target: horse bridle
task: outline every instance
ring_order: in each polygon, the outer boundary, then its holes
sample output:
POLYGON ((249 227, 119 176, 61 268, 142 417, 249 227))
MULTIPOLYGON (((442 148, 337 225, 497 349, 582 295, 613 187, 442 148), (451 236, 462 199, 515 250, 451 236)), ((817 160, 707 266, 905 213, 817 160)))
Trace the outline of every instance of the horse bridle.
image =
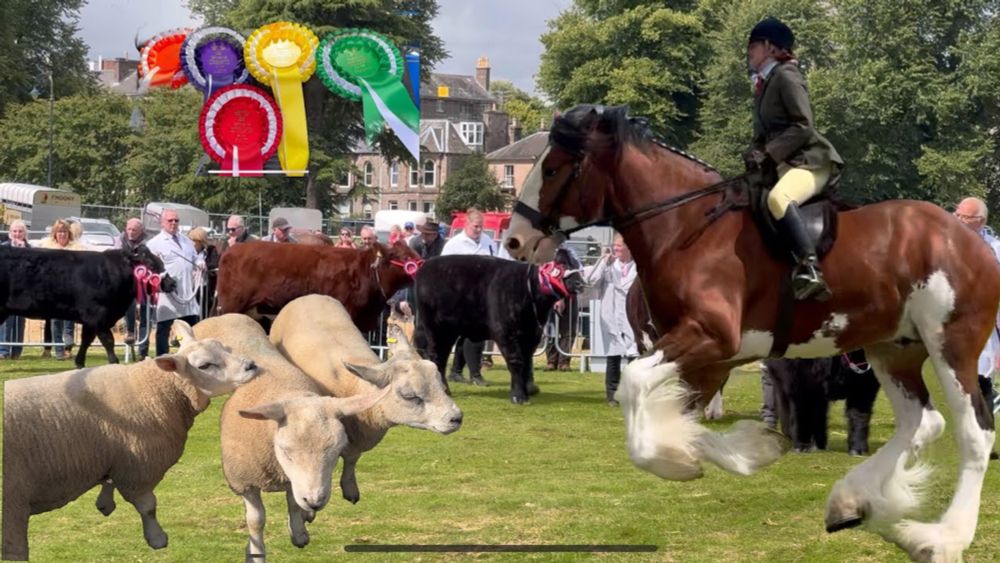
MULTIPOLYGON (((748 176, 748 172, 716 183, 692 192, 687 192, 660 202, 655 202, 618 216, 605 217, 564 229, 553 219, 519 200, 514 207, 514 212, 526 218, 533 227, 549 236, 561 237, 563 241, 568 239, 570 234, 594 226, 610 226, 619 232, 632 225, 650 217, 676 208, 706 196, 722 192, 734 182, 744 179, 748 176)), ((581 175, 582 163, 586 156, 583 151, 569 151, 563 147, 557 147, 574 154, 573 172, 559 188, 553 201, 551 208, 556 210, 563 199, 568 187, 581 175)), ((541 197, 539 192, 539 207, 541 197)))

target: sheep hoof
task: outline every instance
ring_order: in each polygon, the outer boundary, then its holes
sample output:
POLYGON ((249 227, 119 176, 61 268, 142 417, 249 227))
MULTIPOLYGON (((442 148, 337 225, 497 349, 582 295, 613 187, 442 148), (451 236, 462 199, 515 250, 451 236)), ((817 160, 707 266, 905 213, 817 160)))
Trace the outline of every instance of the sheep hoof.
POLYGON ((346 500, 353 504, 357 504, 360 499, 360 491, 344 491, 342 496, 346 500))
POLYGON ((168 543, 168 539, 167 534, 161 531, 159 534, 151 534, 147 538, 147 542, 150 547, 155 550, 160 549, 167 547, 168 543))
POLYGON ((95 505, 99 512, 106 517, 111 515, 115 511, 116 507, 116 503, 113 499, 107 503, 101 502, 99 498, 98 501, 95 505))
POLYGON ((294 546, 298 548, 302 548, 306 547, 309 543, 310 537, 307 531, 303 530, 300 534, 291 534, 291 542, 294 546))

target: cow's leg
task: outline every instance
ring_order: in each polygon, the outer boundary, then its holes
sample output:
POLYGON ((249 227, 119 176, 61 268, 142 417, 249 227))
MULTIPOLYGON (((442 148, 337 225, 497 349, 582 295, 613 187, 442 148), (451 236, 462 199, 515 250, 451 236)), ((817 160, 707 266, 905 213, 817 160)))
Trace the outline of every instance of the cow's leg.
POLYGON ((424 332, 427 345, 427 356, 429 360, 435 363, 444 386, 449 395, 451 394, 447 378, 447 366, 449 354, 457 339, 457 335, 449 332, 440 332, 435 334, 433 331, 427 330, 424 332))
POLYGON ((516 340, 509 338, 499 338, 495 340, 507 364, 511 377, 510 397, 513 404, 526 404, 530 395, 529 384, 534 387, 535 393, 539 390, 533 383, 532 364, 534 346, 524 338, 516 340))
POLYGON ((96 330, 92 325, 86 324, 82 324, 82 330, 81 341, 74 361, 76 368, 80 369, 84 367, 85 365, 86 354, 96 335, 96 330))
POLYGON ((826 528, 830 532, 867 523, 878 531, 894 524, 919 505, 919 486, 928 478, 928 467, 922 463, 908 464, 923 446, 940 435, 944 427, 944 419, 931 405, 928 392, 921 375, 921 367, 928 353, 922 344, 914 344, 901 349, 890 343, 866 348, 868 358, 891 403, 896 418, 895 433, 876 453, 855 467, 833 486, 826 508, 826 528))
POLYGON ((149 546, 154 549, 160 549, 166 547, 169 539, 156 518, 156 498, 153 492, 153 486, 132 489, 131 487, 118 487, 123 498, 135 507, 141 518, 144 536, 149 546))
POLYGON ((114 492, 115 488, 113 484, 109 479, 101 483, 101 490, 95 502, 96 508, 105 516, 110 516, 116 508, 116 503, 114 499, 114 492))
POLYGON ((97 336, 104 348, 107 355, 108 363, 111 364, 117 364, 119 361, 114 350, 115 341, 110 329, 106 328, 101 328, 97 330, 97 336))
POLYGON ((263 563, 265 559, 264 529, 266 516, 265 509, 260 490, 256 488, 250 488, 241 495, 244 501, 245 509, 245 515, 248 531, 248 541, 245 553, 245 563, 263 563))
POLYGON ((848 450, 850 455, 867 455, 869 451, 869 426, 874 404, 879 388, 878 382, 872 371, 861 374, 854 374, 847 382, 847 397, 845 403, 845 412, 848 424, 848 450))

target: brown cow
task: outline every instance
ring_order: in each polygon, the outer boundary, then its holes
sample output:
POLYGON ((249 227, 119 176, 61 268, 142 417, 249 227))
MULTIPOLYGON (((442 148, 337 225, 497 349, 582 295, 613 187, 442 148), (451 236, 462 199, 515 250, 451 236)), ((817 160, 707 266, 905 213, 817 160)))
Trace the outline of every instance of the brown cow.
POLYGON ((420 261, 419 256, 404 244, 398 243, 390 247, 378 243, 374 249, 355 249, 263 242, 251 242, 233 246, 222 256, 218 284, 218 301, 222 313, 241 313, 263 315, 274 315, 287 303, 295 298, 314 293, 328 295, 340 301, 348 311, 360 331, 374 330, 390 296, 413 283, 413 278, 404 271, 404 263, 420 261))

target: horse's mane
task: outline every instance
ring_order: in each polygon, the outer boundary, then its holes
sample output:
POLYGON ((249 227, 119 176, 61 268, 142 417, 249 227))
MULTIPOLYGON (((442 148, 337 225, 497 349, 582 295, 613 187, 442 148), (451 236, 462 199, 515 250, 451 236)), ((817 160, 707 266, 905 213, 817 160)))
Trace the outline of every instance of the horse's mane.
POLYGON ((653 144, 718 173, 716 168, 693 155, 670 145, 652 132, 648 118, 628 115, 628 106, 607 106, 591 104, 581 104, 572 108, 554 120, 550 133, 550 142, 579 156, 592 148, 588 145, 590 129, 596 126, 598 130, 607 135, 615 146, 617 159, 626 144, 631 144, 643 149, 653 144))

